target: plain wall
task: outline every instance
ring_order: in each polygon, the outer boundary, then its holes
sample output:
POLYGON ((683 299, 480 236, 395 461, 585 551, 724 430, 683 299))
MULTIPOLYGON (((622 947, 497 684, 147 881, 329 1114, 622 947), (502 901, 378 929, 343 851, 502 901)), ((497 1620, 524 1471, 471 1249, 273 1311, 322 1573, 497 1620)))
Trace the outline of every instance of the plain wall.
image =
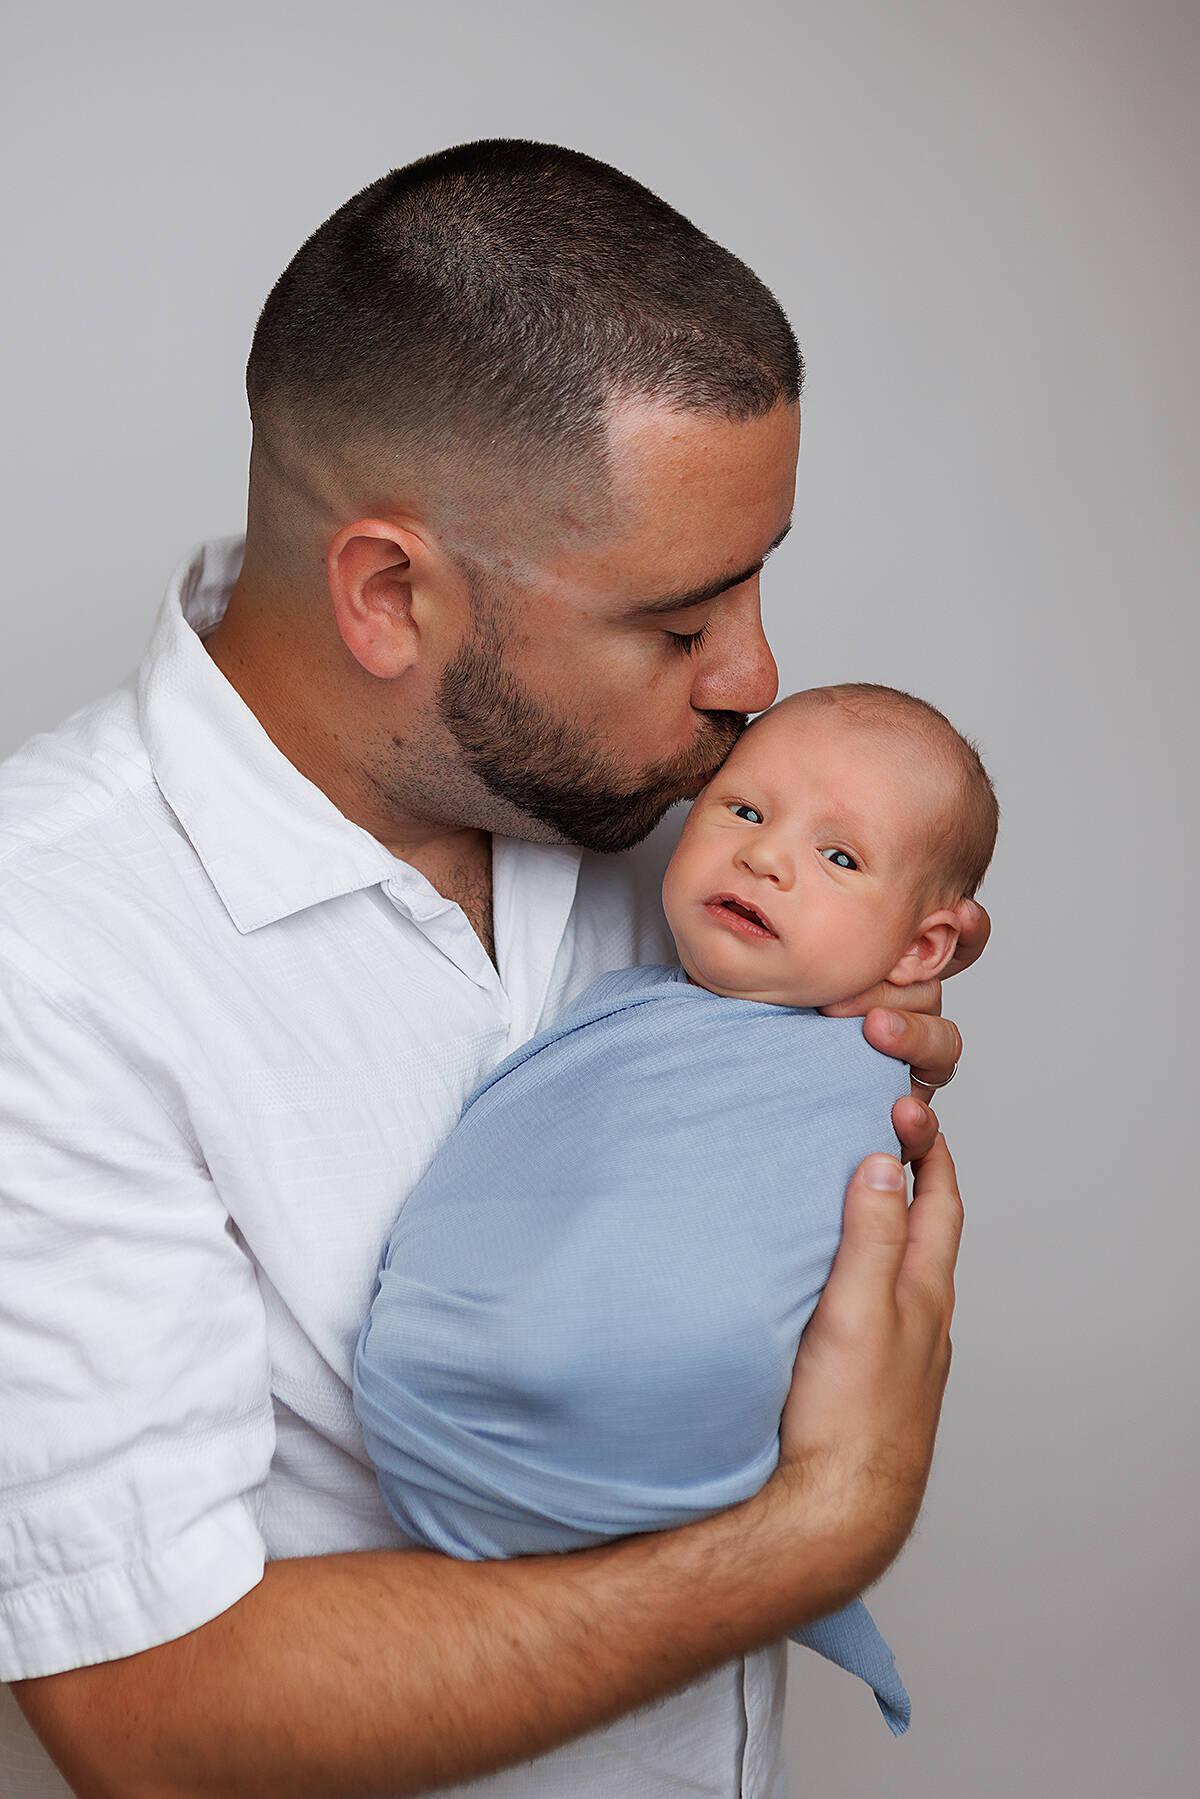
POLYGON ((787 1732, 795 1795, 1076 1799, 1182 1799, 1198 1790, 1192 1714, 1200 1681, 1197 1522, 1195 1069, 1184 924, 1195 893, 1198 193, 1200 18, 1193 4, 719 4, 405 3, 213 0, 203 8, 70 2, 8 11, 4 68, 6 437, 1 754, 125 677, 144 647, 166 575, 193 542, 241 526, 248 433, 241 373, 258 306, 301 239, 349 194, 388 168, 450 143, 492 134, 549 138, 612 160, 663 194, 761 273, 793 316, 809 366, 795 531, 765 578, 767 620, 786 690, 842 678, 884 680, 928 696, 980 743, 1005 809, 1000 850, 985 891, 996 934, 983 962, 945 996, 968 1041, 962 1074, 941 1107, 968 1203, 952 1379, 923 1522, 873 1602, 915 1699, 911 1735, 893 1743, 864 1690, 807 1654, 793 1653, 787 1732))

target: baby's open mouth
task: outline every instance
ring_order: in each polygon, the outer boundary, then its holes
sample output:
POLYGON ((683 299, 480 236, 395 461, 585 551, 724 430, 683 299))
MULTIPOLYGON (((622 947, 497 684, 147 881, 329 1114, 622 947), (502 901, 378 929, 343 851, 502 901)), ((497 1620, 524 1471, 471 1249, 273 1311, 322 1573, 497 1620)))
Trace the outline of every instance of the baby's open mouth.
POLYGON ((705 907, 713 912, 740 921, 741 927, 756 935, 774 938, 777 934, 764 915, 754 907, 732 895, 719 894, 708 900, 705 907))

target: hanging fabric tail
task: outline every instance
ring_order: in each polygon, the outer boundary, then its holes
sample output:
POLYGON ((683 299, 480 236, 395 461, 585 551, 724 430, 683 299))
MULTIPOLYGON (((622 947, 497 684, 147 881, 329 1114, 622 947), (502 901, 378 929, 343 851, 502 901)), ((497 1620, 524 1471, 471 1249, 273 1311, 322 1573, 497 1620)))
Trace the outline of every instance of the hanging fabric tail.
POLYGON ((893 1654, 879 1632, 862 1599, 858 1598, 841 1610, 793 1631, 790 1640, 814 1650, 832 1662, 867 1682, 872 1688, 890 1730, 898 1737, 907 1730, 911 1717, 911 1700, 897 1672, 893 1654))

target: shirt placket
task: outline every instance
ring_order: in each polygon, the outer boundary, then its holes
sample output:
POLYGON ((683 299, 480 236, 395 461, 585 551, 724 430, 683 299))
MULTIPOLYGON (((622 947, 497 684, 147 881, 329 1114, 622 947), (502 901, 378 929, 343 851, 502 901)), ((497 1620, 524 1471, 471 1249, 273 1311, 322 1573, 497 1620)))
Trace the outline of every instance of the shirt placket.
POLYGON ((493 909, 498 963, 510 1009, 508 1047, 511 1051, 534 1036, 543 1023, 542 1017, 554 970, 575 899, 581 855, 574 847, 533 845, 497 836, 493 841, 493 909))
POLYGON ((747 1656, 743 1664, 742 1682, 746 1732, 742 1761, 740 1799, 784 1799, 784 1775, 778 1754, 780 1728, 785 1689, 783 1680, 776 1678, 773 1659, 787 1651, 776 1647, 747 1656))
POLYGON ((491 999, 507 1025, 510 1009, 498 972, 459 905, 438 893, 424 877, 412 870, 383 882, 383 891, 399 913, 407 918, 422 934, 463 976, 491 999))

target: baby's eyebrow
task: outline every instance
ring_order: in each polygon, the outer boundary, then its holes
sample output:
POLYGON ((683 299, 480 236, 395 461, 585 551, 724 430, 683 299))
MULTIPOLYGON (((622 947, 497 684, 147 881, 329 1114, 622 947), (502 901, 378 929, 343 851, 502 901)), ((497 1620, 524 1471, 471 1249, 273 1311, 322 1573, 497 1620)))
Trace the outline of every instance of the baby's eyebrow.
POLYGON ((754 564, 733 574, 721 576, 704 586, 678 595, 670 596, 632 606, 619 615, 623 619, 684 611, 708 602, 750 579, 761 570, 767 558, 784 540, 790 531, 792 522, 790 518, 778 535, 754 564))
POLYGON ((861 817, 850 808, 839 808, 836 813, 828 815, 817 821, 818 833, 831 835, 848 834, 854 837, 865 848, 865 840, 871 835, 871 827, 869 821, 861 817))

